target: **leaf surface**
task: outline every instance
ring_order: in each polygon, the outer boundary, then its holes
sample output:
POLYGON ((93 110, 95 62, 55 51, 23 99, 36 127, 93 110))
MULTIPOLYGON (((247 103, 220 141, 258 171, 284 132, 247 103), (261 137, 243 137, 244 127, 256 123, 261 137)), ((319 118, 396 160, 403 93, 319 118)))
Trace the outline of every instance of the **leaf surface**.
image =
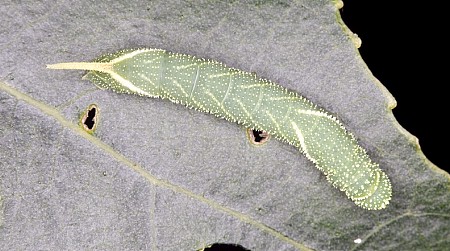
POLYGON ((61 250, 97 249, 116 250, 196 250, 213 243, 235 243, 252 250, 384 250, 441 249, 449 245, 450 208, 449 175, 430 163, 421 152, 415 138, 399 126, 392 114, 396 101, 371 74, 359 55, 350 31, 344 26, 333 1, 184 1, 79 1, 75 4, 64 2, 8 1, 1 6, 0 119, 0 246, 10 250, 26 249, 61 250), (259 148, 250 144, 243 127, 166 101, 101 91, 82 78, 81 71, 60 72, 45 69, 45 64, 74 61, 89 61, 100 55, 122 49, 140 47, 159 48, 216 60, 275 82, 301 94, 339 118, 392 180, 393 197, 386 210, 368 211, 358 207, 327 182, 319 170, 293 147, 273 139, 259 148), (99 108, 98 126, 93 136, 79 126, 81 115, 93 103, 99 108))

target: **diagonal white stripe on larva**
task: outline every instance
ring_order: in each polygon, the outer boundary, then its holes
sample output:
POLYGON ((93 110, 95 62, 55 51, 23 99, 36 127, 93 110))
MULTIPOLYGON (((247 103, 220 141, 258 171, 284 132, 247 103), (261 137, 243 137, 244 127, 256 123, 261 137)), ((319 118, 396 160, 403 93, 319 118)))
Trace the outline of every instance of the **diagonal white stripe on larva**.
POLYGON ((151 94, 146 92, 132 84, 131 82, 125 79, 116 73, 114 72, 108 72, 111 76, 113 78, 119 82, 122 85, 127 88, 131 91, 144 96, 152 97, 155 96, 151 94))
POLYGON ((193 82, 193 83, 189 97, 189 99, 192 99, 192 96, 196 87, 199 75, 200 69, 200 63, 199 65, 198 63, 197 68, 194 81, 193 82))
POLYGON ((268 116, 275 126, 278 132, 282 131, 281 130, 280 124, 279 123, 275 118, 270 112, 266 110, 265 112, 267 116, 268 116))
POLYGON ((253 110, 252 108, 251 114, 255 113, 254 112, 259 110, 262 100, 263 96, 263 90, 264 90, 263 88, 259 88, 258 100, 256 104, 255 103, 253 110))
POLYGON ((329 119, 341 125, 341 123, 334 117, 326 113, 321 111, 311 110, 300 110, 302 109, 296 111, 301 114, 316 116, 319 117, 324 117, 329 119))
POLYGON ((225 100, 228 96, 232 85, 232 81, 231 81, 233 74, 231 73, 230 72, 229 79, 226 92, 221 102, 219 103, 223 104, 225 100))
POLYGON ((293 128, 294 129, 299 141, 301 148, 302 152, 308 159, 314 163, 318 162, 317 161, 317 160, 310 156, 307 150, 307 146, 306 146, 304 137, 300 130, 295 122, 291 122, 291 124, 293 128))
POLYGON ((222 111, 224 114, 223 118, 225 118, 231 121, 236 122, 237 120, 232 114, 227 111, 227 110, 223 105, 223 103, 219 102, 215 96, 211 93, 208 91, 206 91, 205 94, 209 96, 216 104, 222 111))
POLYGON ((149 49, 139 49, 134 51, 133 51, 129 53, 123 55, 110 61, 111 64, 115 64, 119 63, 124 60, 132 58, 137 55, 150 51, 153 51, 149 49))
POLYGON ((221 74, 216 74, 210 75, 207 77, 211 79, 215 78, 219 78, 224 76, 228 76, 232 73, 219 73, 221 74))
POLYGON ((199 67, 201 65, 197 63, 192 63, 194 64, 190 64, 178 66, 175 68, 178 70, 183 70, 189 68, 195 67, 199 67))
POLYGON ((156 85, 153 80, 150 79, 144 75, 140 73, 139 76, 145 80, 149 83, 154 86, 156 86, 156 85))
POLYGON ((237 99, 234 99, 239 105, 244 113, 247 117, 248 118, 250 119, 248 120, 252 120, 252 117, 250 113, 246 108, 244 104, 241 100, 237 99))

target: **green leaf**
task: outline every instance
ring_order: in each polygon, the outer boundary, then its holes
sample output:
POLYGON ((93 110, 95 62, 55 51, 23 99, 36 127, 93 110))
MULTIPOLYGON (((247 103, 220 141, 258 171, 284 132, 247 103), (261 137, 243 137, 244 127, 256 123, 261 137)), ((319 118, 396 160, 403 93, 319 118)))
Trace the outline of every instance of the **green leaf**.
POLYGON ((396 101, 371 74, 359 55, 349 31, 342 22, 333 1, 305 1, 193 2, 165 1, 80 1, 75 4, 48 5, 37 2, 6 2, 7 12, 2 12, 0 108, 0 246, 7 250, 35 249, 54 250, 106 249, 129 250, 197 250, 214 243, 235 243, 251 250, 372 250, 376 249, 405 250, 441 250, 449 245, 450 217, 449 175, 431 164, 422 154, 415 138, 399 126, 391 113, 396 101), (359 208, 329 184, 319 170, 293 147, 273 139, 258 148, 248 142, 244 128, 212 116, 161 100, 101 91, 81 79, 83 73, 74 71, 63 74, 45 69, 45 64, 70 61, 89 61, 102 54, 138 47, 159 48, 216 60, 278 83, 305 96, 340 119, 392 180, 393 198, 385 210, 369 211, 359 208), (94 134, 84 131, 79 121, 91 104, 96 104, 102 114, 94 134))

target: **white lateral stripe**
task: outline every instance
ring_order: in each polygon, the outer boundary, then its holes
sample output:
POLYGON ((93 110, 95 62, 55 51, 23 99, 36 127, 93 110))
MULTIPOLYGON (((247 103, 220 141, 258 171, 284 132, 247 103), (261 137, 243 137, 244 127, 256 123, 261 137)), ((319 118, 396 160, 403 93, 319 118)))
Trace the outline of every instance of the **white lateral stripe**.
POLYGON ((123 78, 119 75, 117 73, 110 71, 112 72, 108 72, 111 76, 113 78, 117 81, 123 86, 127 88, 132 91, 142 95, 149 96, 151 97, 154 96, 137 87, 134 85, 129 81, 123 78))
POLYGON ((318 163, 317 162, 314 158, 311 157, 307 151, 307 149, 304 138, 300 130, 296 124, 296 123, 291 121, 291 124, 293 128, 295 131, 300 143, 300 145, 303 150, 304 155, 310 160, 314 163, 318 163))
POLYGON ((145 52, 152 51, 151 49, 138 49, 140 50, 136 50, 130 53, 125 54, 121 56, 110 61, 110 63, 114 64, 126 59, 131 58, 137 55, 145 52))
POLYGON ((303 110, 299 109, 298 111, 297 109, 297 112, 303 114, 316 116, 321 117, 326 117, 332 119, 334 118, 330 115, 323 112, 312 110, 303 110))
POLYGON ((301 114, 309 115, 326 118, 333 121, 343 129, 345 130, 345 128, 338 119, 333 116, 328 114, 324 112, 312 110, 304 110, 300 109, 296 111, 301 114))

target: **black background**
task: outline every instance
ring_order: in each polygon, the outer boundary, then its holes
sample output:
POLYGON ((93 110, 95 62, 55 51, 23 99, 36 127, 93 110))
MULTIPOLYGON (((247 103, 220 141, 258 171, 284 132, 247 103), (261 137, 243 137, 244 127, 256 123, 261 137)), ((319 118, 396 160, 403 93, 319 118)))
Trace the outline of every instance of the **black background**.
POLYGON ((450 15, 444 13, 446 7, 426 6, 425 2, 403 1, 374 1, 346 0, 343 7, 340 11, 345 24, 362 39, 362 45, 359 50, 362 57, 375 77, 381 81, 397 101, 397 106, 393 111, 395 117, 404 128, 418 138, 422 150, 429 160, 442 169, 449 171, 450 155, 447 151, 450 140, 449 132, 450 128, 447 110, 450 100, 450 96, 446 89, 448 81, 445 74, 449 71, 447 58, 449 45, 444 37, 450 30, 444 17, 450 15))

